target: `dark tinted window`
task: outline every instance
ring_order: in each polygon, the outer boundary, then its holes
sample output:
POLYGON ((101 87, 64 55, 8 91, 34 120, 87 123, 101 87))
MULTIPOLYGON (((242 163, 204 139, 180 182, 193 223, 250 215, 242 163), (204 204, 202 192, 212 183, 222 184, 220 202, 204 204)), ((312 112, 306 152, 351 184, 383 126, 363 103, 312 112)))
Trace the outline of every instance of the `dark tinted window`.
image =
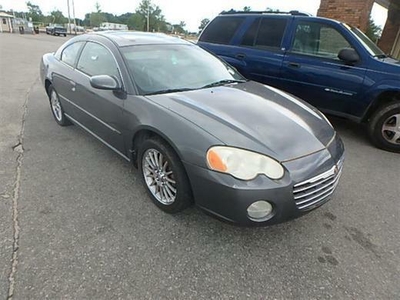
POLYGON ((246 32, 243 38, 241 45, 246 46, 254 46, 254 42, 256 37, 259 26, 260 20, 260 18, 256 19, 246 32))
POLYGON ((212 43, 223 44, 228 44, 234 35, 237 30, 244 21, 244 17, 218 17, 212 21, 206 28, 200 38, 200 41, 212 43))
POLYGON ((107 75, 119 77, 118 72, 118 68, 116 63, 112 55, 109 50, 100 44, 88 42, 84 48, 78 62, 77 69, 91 76, 98 75, 107 75))
POLYGON ((82 42, 76 42, 66 47, 63 51, 61 55, 61 60, 67 64, 71 66, 74 66, 75 62, 76 62, 77 56, 82 45, 82 42))
POLYGON ((275 48, 280 49, 283 37, 287 22, 285 19, 271 18, 262 19, 255 45, 255 46, 263 48, 275 48))

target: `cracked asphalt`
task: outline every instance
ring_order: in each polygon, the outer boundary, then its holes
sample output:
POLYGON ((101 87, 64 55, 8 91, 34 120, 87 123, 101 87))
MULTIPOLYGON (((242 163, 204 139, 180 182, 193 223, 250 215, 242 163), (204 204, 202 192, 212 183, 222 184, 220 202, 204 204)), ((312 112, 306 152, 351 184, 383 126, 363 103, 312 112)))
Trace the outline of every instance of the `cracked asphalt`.
POLYGON ((336 193, 330 202, 306 216, 288 223, 266 228, 242 228, 219 222, 193 207, 177 215, 165 215, 150 202, 140 182, 138 172, 122 159, 76 126, 61 128, 53 120, 45 93, 38 79, 39 61, 42 54, 56 50, 66 39, 61 37, 0 34, 0 299, 272 299, 399 299, 400 291, 400 155, 379 150, 370 145, 362 127, 340 119, 330 118, 345 142, 347 152, 344 173, 336 193))

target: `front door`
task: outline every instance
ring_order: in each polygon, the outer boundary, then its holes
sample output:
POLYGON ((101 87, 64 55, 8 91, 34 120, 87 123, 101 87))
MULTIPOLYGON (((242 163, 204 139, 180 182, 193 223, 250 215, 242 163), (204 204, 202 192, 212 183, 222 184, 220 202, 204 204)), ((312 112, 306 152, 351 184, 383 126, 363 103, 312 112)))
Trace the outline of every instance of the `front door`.
POLYGON ((78 121, 99 138, 118 151, 125 155, 125 149, 122 134, 122 130, 124 122, 123 107, 123 93, 113 91, 96 89, 91 86, 90 81, 90 76, 101 75, 108 75, 113 76, 121 82, 121 78, 118 66, 110 50, 104 46, 100 44, 92 42, 87 42, 79 58, 76 69, 76 76, 73 83, 75 86, 77 96, 74 99, 74 105, 80 109, 84 116, 78 121))
POLYGON ((340 29, 327 24, 316 21, 302 20, 297 20, 296 26, 290 51, 288 51, 284 59, 281 76, 283 80, 279 87, 309 102, 324 111, 338 112, 346 114, 352 114, 352 107, 358 107, 354 104, 361 96, 363 83, 366 71, 361 62, 354 65, 347 65, 337 57, 340 49, 352 47, 346 38, 341 34, 340 29))

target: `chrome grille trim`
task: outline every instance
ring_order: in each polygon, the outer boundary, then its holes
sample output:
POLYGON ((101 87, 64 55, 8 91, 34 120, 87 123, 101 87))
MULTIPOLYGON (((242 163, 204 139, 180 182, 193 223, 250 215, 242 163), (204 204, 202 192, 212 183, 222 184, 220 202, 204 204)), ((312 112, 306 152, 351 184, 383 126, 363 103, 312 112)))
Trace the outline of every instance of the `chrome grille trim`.
POLYGON ((338 184, 342 173, 343 162, 343 158, 339 160, 336 166, 325 172, 312 178, 294 185, 293 192, 295 203, 299 210, 306 210, 319 203, 324 201, 331 195, 332 195, 338 184))

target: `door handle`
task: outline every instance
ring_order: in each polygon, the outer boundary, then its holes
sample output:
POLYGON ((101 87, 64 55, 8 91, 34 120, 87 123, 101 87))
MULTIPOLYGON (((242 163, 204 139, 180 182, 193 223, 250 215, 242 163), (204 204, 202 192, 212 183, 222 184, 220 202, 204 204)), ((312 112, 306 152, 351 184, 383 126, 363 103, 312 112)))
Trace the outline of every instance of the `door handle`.
POLYGON ((298 63, 290 62, 288 64, 289 67, 295 68, 299 68, 302 66, 298 63))
POLYGON ((69 81, 71 85, 71 90, 74 91, 76 90, 76 83, 73 81, 71 80, 69 81))
POLYGON ((246 58, 246 55, 242 53, 240 53, 236 55, 236 58, 241 59, 241 60, 246 58))

